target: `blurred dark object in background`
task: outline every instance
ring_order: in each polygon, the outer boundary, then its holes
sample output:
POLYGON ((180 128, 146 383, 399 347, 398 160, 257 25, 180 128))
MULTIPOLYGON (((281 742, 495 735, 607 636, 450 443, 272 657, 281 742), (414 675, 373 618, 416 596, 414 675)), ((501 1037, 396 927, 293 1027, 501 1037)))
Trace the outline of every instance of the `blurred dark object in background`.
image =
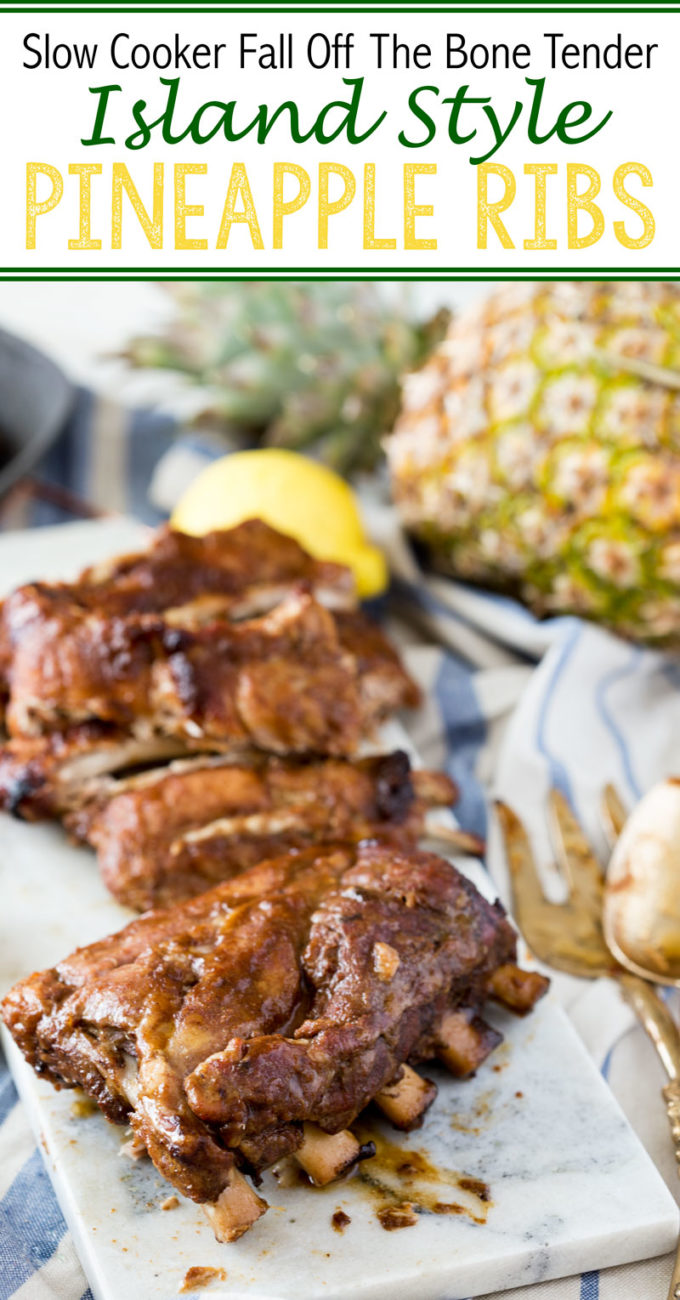
POLYGON ((74 404, 76 389, 59 368, 43 354, 22 340, 0 329, 0 498, 21 479, 30 472, 59 435, 74 404))
POLYGON ((166 515, 148 500, 149 483, 158 461, 175 445, 179 427, 172 415, 128 406, 73 383, 47 356, 17 337, 0 329, 0 530, 40 527, 107 514, 128 514, 153 525, 166 515))

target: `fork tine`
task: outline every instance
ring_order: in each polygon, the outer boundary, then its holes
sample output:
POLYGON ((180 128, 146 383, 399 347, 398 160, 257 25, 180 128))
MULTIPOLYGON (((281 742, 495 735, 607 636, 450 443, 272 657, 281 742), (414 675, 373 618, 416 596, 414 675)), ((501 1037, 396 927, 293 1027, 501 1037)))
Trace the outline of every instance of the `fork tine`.
POLYGON ((526 831, 516 814, 505 803, 497 802, 496 807, 504 840, 509 872, 514 917, 530 950, 538 959, 555 968, 579 976, 591 977, 602 973, 608 969, 610 961, 600 929, 601 899, 598 893, 596 906, 581 899, 576 907, 575 890, 568 904, 552 903, 545 898, 526 831))
POLYGON ((601 817, 605 833, 610 849, 613 848, 622 830, 628 815, 627 811, 616 789, 612 784, 608 783, 603 789, 601 797, 601 817))
POLYGON ((548 814, 551 836, 558 862, 566 877, 572 902, 599 913, 602 905, 603 881, 602 870, 565 797, 558 789, 552 788, 548 797, 548 814))
POLYGON ((496 800, 495 807, 504 841, 512 903, 512 911, 522 931, 525 932, 537 910, 544 907, 546 902, 541 882, 537 870, 527 834, 520 820, 511 808, 504 801, 496 800))

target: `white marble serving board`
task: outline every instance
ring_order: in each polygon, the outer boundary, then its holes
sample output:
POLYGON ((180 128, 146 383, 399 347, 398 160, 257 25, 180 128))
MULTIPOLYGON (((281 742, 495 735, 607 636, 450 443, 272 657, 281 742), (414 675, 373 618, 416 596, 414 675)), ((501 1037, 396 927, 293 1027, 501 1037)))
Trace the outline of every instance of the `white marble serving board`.
MULTIPOLYGON (((97 1114, 80 1116, 72 1092, 59 1093, 35 1077, 4 1034, 10 1062, 96 1300, 170 1300, 192 1266, 223 1269, 226 1277, 212 1280, 205 1294, 220 1300, 315 1300, 319 1297, 376 1300, 454 1300, 659 1254, 673 1247, 679 1223, 676 1205, 561 1010, 548 997, 525 1022, 494 1012, 489 1018, 502 1027, 507 1040, 472 1081, 457 1082, 439 1073, 440 1093, 421 1131, 402 1137, 383 1129, 390 1140, 423 1154, 437 1171, 401 1188, 404 1200, 458 1204, 457 1214, 420 1213, 415 1226, 387 1233, 375 1215, 382 1202, 363 1179, 372 1173, 369 1163, 351 1180, 323 1191, 301 1188, 282 1190, 269 1174, 262 1187, 271 1209, 249 1234, 231 1246, 218 1245, 199 1207, 185 1201, 169 1211, 160 1208, 171 1191, 147 1161, 133 1164, 120 1156, 121 1133, 97 1114), (488 1205, 460 1185, 459 1178, 481 1179, 491 1189, 488 1205), (330 1217, 340 1207, 352 1220, 341 1236, 332 1228, 330 1217)), ((0 993, 27 971, 53 963, 72 948, 116 929, 130 916, 109 898, 98 879, 90 851, 69 846, 57 827, 25 825, 0 816, 0 993)), ((78 566, 134 544, 139 530, 125 523, 95 523, 0 538, 0 581, 4 589, 30 577, 70 575, 78 566)), ((487 893, 488 880, 480 866, 460 864, 487 893)), ((391 729, 388 743, 403 742, 403 734, 391 729)))

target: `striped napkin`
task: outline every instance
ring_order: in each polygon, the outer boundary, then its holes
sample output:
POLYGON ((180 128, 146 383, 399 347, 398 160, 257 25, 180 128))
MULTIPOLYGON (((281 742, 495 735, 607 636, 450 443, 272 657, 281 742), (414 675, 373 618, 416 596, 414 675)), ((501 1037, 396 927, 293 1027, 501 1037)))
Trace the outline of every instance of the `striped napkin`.
MULTIPOLYGON (((502 897, 507 901, 505 865, 495 826, 488 819, 490 798, 506 798, 529 827, 538 859, 549 875, 550 856, 543 810, 548 786, 556 783, 567 795, 595 844, 601 844, 596 807, 602 784, 611 780, 631 805, 650 784, 680 768, 680 664, 661 654, 631 647, 599 629, 569 618, 539 623, 514 602, 420 573, 389 509, 370 496, 365 505, 370 531, 387 548, 395 580, 388 610, 390 628, 425 693, 426 704, 410 724, 413 741, 426 764, 445 767, 461 786, 460 824, 488 838, 487 865, 502 897)), ((82 392, 67 430, 35 473, 52 488, 39 496, 17 489, 0 514, 3 527, 38 526, 69 517, 70 492, 101 510, 124 511, 152 523, 160 519, 189 480, 217 451, 199 439, 176 439, 172 420, 147 413, 129 413, 82 392)), ((84 1300, 90 1293, 9 1075, 0 1065, 0 1300, 84 1300)), ((677 1199, 680 1191, 660 1090, 665 1079, 651 1047, 612 985, 557 976, 554 985, 574 1024, 677 1199)), ((503 1294, 520 1300, 665 1300, 671 1271, 670 1257, 545 1283, 503 1294)))

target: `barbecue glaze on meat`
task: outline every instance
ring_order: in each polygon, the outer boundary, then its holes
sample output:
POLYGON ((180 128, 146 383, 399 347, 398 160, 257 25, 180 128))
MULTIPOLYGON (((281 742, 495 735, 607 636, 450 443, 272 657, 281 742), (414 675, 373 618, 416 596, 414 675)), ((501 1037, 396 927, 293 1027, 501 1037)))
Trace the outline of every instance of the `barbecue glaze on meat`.
POLYGON ((149 549, 86 568, 74 583, 32 583, 18 589, 4 602, 0 616, 0 681, 5 698, 12 659, 21 641, 25 624, 42 623, 46 639, 50 640, 57 625, 62 635, 76 638, 79 624, 87 625, 91 615, 116 625, 130 616, 175 611, 190 604, 192 620, 220 615, 231 618, 251 617, 271 609, 296 586, 302 583, 330 608, 352 607, 356 602, 353 574, 346 566, 313 558, 294 540, 255 518, 232 528, 194 537, 163 526, 151 536, 149 549))
POLYGON ((13 626, 26 594, 40 592, 46 617, 70 609, 73 618, 91 611, 116 618, 177 608, 198 600, 220 597, 220 608, 239 618, 267 611, 297 585, 306 584, 322 602, 333 608, 352 607, 356 602, 353 573, 344 565, 314 559, 291 537, 281 533, 257 518, 231 528, 195 537, 164 526, 151 535, 148 549, 87 567, 74 582, 44 582, 22 586, 10 598, 8 626, 13 626))
POLYGON ((34 737, 16 737, 0 745, 0 808, 16 817, 31 821, 60 817, 87 801, 98 790, 106 777, 128 769, 174 759, 191 752, 192 742, 172 737, 155 736, 141 738, 129 735, 112 725, 90 721, 63 731, 57 731, 34 737))
POLYGON ((167 615, 145 614, 118 619, 93 611, 75 624, 59 616, 43 617, 42 597, 36 588, 32 597, 23 589, 20 628, 12 633, 14 646, 9 671, 8 727, 12 735, 33 735, 97 720, 127 730, 139 738, 164 735, 216 749, 238 749, 251 744, 277 752, 353 753, 362 737, 392 709, 417 701, 417 690, 380 632, 357 611, 352 617, 352 650, 346 650, 332 614, 304 591, 293 592, 265 616, 236 623, 220 620, 193 624, 186 613, 177 625, 167 615), (365 673, 355 652, 366 642, 365 673))
POLYGON ((492 907, 448 862, 433 855, 373 845, 326 845, 292 853, 260 865, 209 892, 166 911, 151 912, 109 938, 79 950, 56 967, 20 982, 3 1001, 3 1018, 29 1063, 57 1086, 81 1086, 114 1122, 128 1123, 162 1174, 189 1198, 215 1206, 232 1186, 235 1167, 255 1171, 303 1147, 306 1124, 339 1135, 381 1089, 399 1079, 402 1065, 438 1057, 462 1074, 480 1064, 475 1042, 488 1052, 501 1036, 482 1023, 479 1013, 487 996, 502 997, 509 986, 525 1011, 545 989, 546 980, 514 970, 515 936, 498 903, 492 907))
POLYGON ((378 838, 415 846, 424 829, 424 815, 428 804, 451 805, 456 798, 456 788, 445 774, 412 771, 406 753, 398 752, 357 760, 325 759, 301 761, 257 755, 246 764, 214 757, 185 760, 121 781, 100 782, 100 793, 68 817, 65 823, 73 836, 94 846, 104 882, 120 903, 140 911, 186 899, 236 875, 252 865, 288 850, 330 840, 358 841, 378 838))
POLYGON ((321 602, 335 609, 355 604, 355 590, 352 572, 344 565, 314 558, 294 539, 256 518, 230 528, 194 536, 163 526, 154 533, 148 550, 86 569, 75 584, 54 584, 54 591, 70 591, 73 600, 85 608, 98 609, 120 616, 135 612, 151 612, 180 607, 199 598, 223 596, 234 617, 248 616, 271 608, 296 585, 306 583, 321 602))
POLYGON ((501 1037, 479 1014, 489 997, 524 1015, 545 990, 546 980, 515 967, 515 937, 499 905, 490 906, 446 860, 415 850, 427 806, 452 802, 456 791, 445 775, 412 771, 404 753, 356 758, 358 748, 393 709, 418 704, 420 694, 383 634, 356 608, 348 570, 311 559, 296 543, 255 521, 197 539, 161 529, 147 551, 86 571, 75 584, 30 584, 7 598, 0 617, 0 646, 10 739, 0 750, 0 806, 23 818, 61 817, 73 836, 96 847, 105 881, 120 900, 138 908, 174 902, 16 985, 2 1004, 3 1018, 30 1064, 57 1086, 81 1086, 113 1122, 132 1125, 135 1154, 146 1152, 174 1187, 206 1207, 219 1240, 235 1240, 268 1208, 244 1177, 281 1160, 293 1160, 322 1185, 373 1154, 348 1128, 371 1100, 400 1129, 419 1125, 437 1090, 412 1067, 434 1057, 460 1077, 475 1071, 501 1037))

